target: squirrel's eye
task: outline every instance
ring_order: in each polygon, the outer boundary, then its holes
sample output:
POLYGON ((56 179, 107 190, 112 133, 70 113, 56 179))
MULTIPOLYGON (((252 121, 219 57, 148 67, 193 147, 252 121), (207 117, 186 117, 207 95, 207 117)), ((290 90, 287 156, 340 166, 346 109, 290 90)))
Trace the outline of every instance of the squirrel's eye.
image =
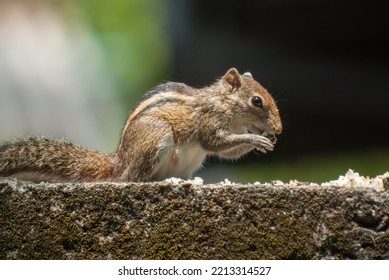
POLYGON ((254 106, 258 107, 262 107, 263 105, 262 99, 260 97, 256 96, 255 95, 252 99, 252 102, 254 106))

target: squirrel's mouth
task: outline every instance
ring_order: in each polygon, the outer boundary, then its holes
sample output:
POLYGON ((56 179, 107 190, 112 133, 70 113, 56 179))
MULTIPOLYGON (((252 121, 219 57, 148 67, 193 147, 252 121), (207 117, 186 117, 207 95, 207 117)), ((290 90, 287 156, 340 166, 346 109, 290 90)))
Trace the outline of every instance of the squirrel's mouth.
POLYGON ((254 125, 250 125, 247 129, 247 131, 249 134, 253 134, 260 135, 266 137, 274 144, 276 143, 277 139, 274 133, 272 133, 266 132, 259 127, 254 125))
POLYGON ((263 135, 264 133, 264 131, 257 126, 253 125, 251 125, 247 128, 247 132, 251 134, 263 135))

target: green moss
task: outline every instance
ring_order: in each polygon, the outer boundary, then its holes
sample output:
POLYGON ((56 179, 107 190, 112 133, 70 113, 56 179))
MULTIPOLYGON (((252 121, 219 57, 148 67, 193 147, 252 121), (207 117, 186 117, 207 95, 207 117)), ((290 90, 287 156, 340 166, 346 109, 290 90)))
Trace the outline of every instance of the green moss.
POLYGON ((328 188, 309 188, 234 186, 173 186, 165 184, 132 184, 112 185, 108 184, 60 185, 36 185, 17 187, 10 182, 0 185, 0 203, 1 219, 0 258, 5 259, 212 259, 288 259, 343 258, 388 258, 389 244, 389 232, 387 223, 389 192, 377 193, 371 190, 328 188))

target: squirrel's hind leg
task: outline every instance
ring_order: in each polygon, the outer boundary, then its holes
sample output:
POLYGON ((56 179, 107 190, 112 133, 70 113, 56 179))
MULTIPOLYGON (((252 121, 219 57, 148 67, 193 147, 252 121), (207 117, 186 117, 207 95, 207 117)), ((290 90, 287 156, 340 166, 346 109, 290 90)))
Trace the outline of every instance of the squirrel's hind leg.
POLYGON ((174 155, 175 146, 174 141, 174 134, 170 125, 165 121, 150 117, 145 117, 135 120, 129 128, 122 140, 122 144, 116 154, 117 163, 116 167, 119 168, 115 173, 120 173, 121 180, 128 181, 142 181, 144 182, 161 180, 167 178, 174 155), (121 166, 124 167, 123 170, 119 170, 121 166))

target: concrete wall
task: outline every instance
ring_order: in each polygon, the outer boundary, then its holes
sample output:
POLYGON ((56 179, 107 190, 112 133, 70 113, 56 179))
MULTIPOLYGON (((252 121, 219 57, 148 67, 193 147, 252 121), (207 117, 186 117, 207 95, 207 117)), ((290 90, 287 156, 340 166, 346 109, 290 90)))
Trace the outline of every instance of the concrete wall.
POLYGON ((237 184, 199 185, 190 182, 166 183, 130 183, 36 184, 0 178, 0 259, 7 259, 389 259, 389 191, 375 191, 370 188, 353 188, 277 185, 241 185, 237 184))

